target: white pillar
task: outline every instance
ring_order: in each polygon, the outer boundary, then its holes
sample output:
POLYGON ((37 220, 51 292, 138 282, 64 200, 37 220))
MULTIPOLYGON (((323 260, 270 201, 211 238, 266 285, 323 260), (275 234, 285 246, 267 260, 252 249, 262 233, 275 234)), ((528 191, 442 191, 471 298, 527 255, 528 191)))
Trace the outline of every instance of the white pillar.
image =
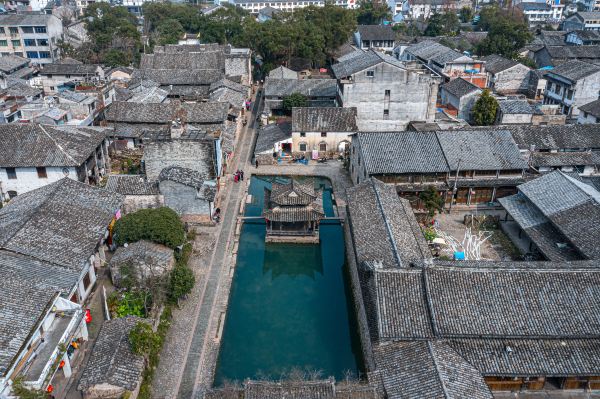
POLYGON ((63 368, 62 368, 65 378, 68 379, 71 377, 72 373, 72 371, 69 358, 67 354, 65 353, 63 356, 62 360, 65 362, 63 368))

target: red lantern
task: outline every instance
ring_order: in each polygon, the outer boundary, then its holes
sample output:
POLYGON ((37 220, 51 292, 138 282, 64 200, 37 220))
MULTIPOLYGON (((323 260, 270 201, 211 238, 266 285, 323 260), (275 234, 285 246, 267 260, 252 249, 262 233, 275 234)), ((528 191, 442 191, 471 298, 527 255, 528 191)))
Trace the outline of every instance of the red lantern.
POLYGON ((48 393, 52 393, 54 389, 53 387, 54 386, 50 384, 49 386, 48 384, 47 391, 48 393))
POLYGON ((63 361, 62 359, 59 364, 59 369, 62 369, 64 367, 65 363, 64 359, 63 361))
POLYGON ((90 309, 86 309, 85 312, 85 321, 86 323, 90 323, 92 321, 92 317, 91 314, 90 309))

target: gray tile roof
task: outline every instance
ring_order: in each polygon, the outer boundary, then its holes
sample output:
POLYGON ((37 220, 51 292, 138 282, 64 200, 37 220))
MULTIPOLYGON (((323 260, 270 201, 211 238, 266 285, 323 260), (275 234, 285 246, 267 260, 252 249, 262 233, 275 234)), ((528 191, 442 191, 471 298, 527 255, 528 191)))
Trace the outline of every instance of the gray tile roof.
POLYGON ((144 286, 147 280, 159 278, 165 274, 174 264, 174 259, 173 250, 163 245, 144 240, 131 243, 126 247, 119 247, 115 252, 110 261, 110 268, 112 281, 116 286, 120 287, 123 278, 122 269, 125 265, 129 268, 128 272, 128 277, 133 279, 135 285, 140 285, 144 286))
POLYGON ((558 376, 573 375, 597 375, 600 371, 600 362, 598 362, 600 340, 596 339, 541 340, 537 339, 453 339, 445 342, 484 375, 505 376, 529 376, 552 375, 558 376))
POLYGON ((320 381, 286 382, 246 381, 244 399, 279 399, 283 398, 292 399, 331 399, 335 398, 335 390, 333 380, 324 380, 320 381))
POLYGON ((387 343, 374 349, 375 359, 378 371, 388 398, 438 398, 457 399, 461 398, 480 399, 489 399, 493 397, 483 378, 476 368, 463 359, 455 350, 445 343, 428 341, 413 341, 411 342, 403 342, 387 343))
POLYGON ((0 15, 0 26, 19 26, 42 25, 47 25, 50 19, 55 18, 55 16, 46 14, 23 13, 21 14, 6 14, 0 15))
MULTIPOLYGON (((583 46, 563 45, 565 44, 558 46, 546 46, 546 49, 554 64, 560 64, 562 60, 572 60, 570 62, 577 60, 582 60, 595 63, 600 57, 600 45, 587 45, 583 46)), ((585 70, 578 71, 573 69, 571 65, 565 73, 569 74, 573 73, 578 74, 586 74, 580 77, 590 75, 589 71, 594 69, 589 66, 584 66, 585 70)))
POLYGON ((55 290, 47 288, 43 289, 22 278, 7 276, 4 270, 5 260, 3 255, 0 259, 0 274, 3 278, 2 283, 2 306, 0 306, 0 376, 4 377, 13 364, 17 355, 21 352, 34 329, 40 323, 59 293, 55 290))
POLYGON ((254 151, 257 154, 265 152, 272 152, 274 149, 274 144, 284 140, 291 139, 292 135, 291 127, 291 123, 283 123, 281 124, 270 124, 259 128, 258 135, 254 151))
POLYGON ((172 181, 188 186, 198 189, 202 187, 207 177, 206 175, 194 170, 186 168, 175 166, 171 166, 163 169, 160 173, 158 180, 161 181, 167 180, 172 181))
POLYGON ((361 40, 386 40, 391 41, 395 40, 395 33, 390 25, 358 25, 357 29, 360 34, 361 40))
POLYGON ((173 140, 168 141, 150 142, 145 146, 143 159, 145 164, 146 172, 149 181, 157 181, 163 169, 176 166, 193 170, 199 173, 210 181, 216 177, 215 164, 215 145, 213 140, 173 140))
POLYGON ((99 71, 99 65, 91 64, 78 64, 53 63, 49 64, 45 64, 40 71, 40 75, 74 75, 78 76, 83 75, 96 75, 99 71))
POLYGON ((501 126, 492 128, 492 130, 509 130, 520 149, 530 149, 530 146, 534 146, 534 150, 554 150, 580 148, 581 149, 600 148, 600 124, 577 124, 573 125, 557 125, 537 126, 523 125, 501 126))
POLYGON ((227 119, 227 115, 229 108, 229 104, 222 102, 198 103, 143 103, 121 102, 113 102, 109 107, 106 113, 106 119, 110 122, 143 123, 169 123, 178 118, 187 123, 222 123, 227 119))
POLYGON ((494 54, 482 58, 481 60, 485 62, 485 68, 487 72, 494 74, 504 71, 514 66, 519 64, 518 62, 511 60, 496 54, 494 54))
POLYGON ((441 65, 461 57, 464 57, 464 55, 437 42, 430 40, 426 40, 410 46, 405 49, 411 55, 426 62, 433 61, 441 65))
POLYGON ((334 79, 304 79, 300 80, 286 79, 272 79, 268 77, 265 80, 264 88, 266 97, 284 97, 296 92, 309 97, 335 97, 337 94, 337 81, 334 79))
POLYGON ((538 115, 543 115, 543 112, 538 109, 536 105, 531 104, 526 100, 503 100, 498 102, 500 110, 503 114, 515 114, 538 115))
POLYGON ((128 316, 124 318, 117 318, 103 323, 89 359, 84 369, 77 390, 85 391, 104 384, 134 392, 141 381, 141 375, 144 368, 144 356, 134 354, 131 350, 128 334, 141 319, 133 316, 128 316))
POLYGON ((151 80, 163 85, 183 85, 187 86, 202 85, 210 85, 210 84, 218 81, 224 77, 224 74, 221 70, 213 69, 193 70, 177 69, 144 69, 140 70, 136 70, 133 75, 133 78, 140 78, 146 80, 151 80))
POLYGON ((77 127, 57 128, 35 124, 5 124, 0 126, 0 167, 67 166, 80 166, 86 159, 92 155, 105 138, 105 133, 97 130, 77 127))
POLYGON ((93 255, 111 220, 123 201, 121 195, 87 185, 68 178, 59 181, 17 196, 6 206, 0 210, 0 247, 78 271, 81 271, 91 255, 93 255))
POLYGON ((461 78, 456 78, 447 83, 441 85, 440 88, 459 98, 471 93, 476 92, 482 92, 482 89, 475 85, 461 78))
POLYGON ((221 51, 215 51, 190 52, 170 53, 165 53, 143 54, 140 63, 140 69, 161 69, 184 70, 217 70, 224 71, 225 67, 225 54, 221 51))
POLYGON ((580 111, 580 112, 584 112, 589 114, 597 118, 600 118, 600 99, 599 99, 583 105, 582 105, 578 107, 580 111))
MULTIPOLYGON (((575 82, 588 76, 600 72, 600 66, 593 64, 577 60, 572 60, 554 68, 546 73, 547 76, 557 75, 573 82, 575 82)), ((587 54, 589 54, 589 49, 584 49, 587 54)), ((564 54, 564 50, 559 52, 559 54, 564 54)), ((593 46, 580 46, 582 47, 591 47, 593 46)), ((581 47, 579 46, 573 46, 576 47, 581 47)))
POLYGON ((600 19, 600 12, 596 11, 579 11, 581 12, 577 12, 576 16, 577 15, 581 16, 584 20, 588 20, 593 19, 591 20, 600 19))
POLYGON ((292 109, 292 132, 354 132, 358 130, 356 123, 356 108, 326 107, 296 107, 292 109))
POLYGON ((353 139, 358 139, 367 172, 372 174, 431 173, 443 173, 449 170, 444 154, 435 133, 407 132, 359 132, 353 139))
POLYGON ((600 165, 600 152, 588 152, 533 152, 530 156, 530 164, 536 168, 541 167, 578 166, 576 165, 600 165))
POLYGON ((297 72, 283 66, 279 66, 269 72, 268 77, 274 79, 298 79, 298 76, 297 72))
POLYGON ((124 195, 158 195, 159 193, 157 185, 146 181, 145 177, 140 175, 109 175, 105 189, 114 192, 124 195))
POLYGON ((450 170, 454 171, 459 168, 463 170, 495 170, 510 169, 515 170, 527 168, 527 163, 521 156, 519 150, 509 131, 443 131, 436 133, 443 152, 447 160, 450 170))
POLYGON ((0 72, 7 74, 11 73, 14 69, 25 67, 31 63, 29 59, 15 55, 3 55, 0 59, 0 72))
POLYGON ((431 254, 425 241, 410 205, 407 200, 399 198, 393 185, 387 185, 375 179, 370 179, 354 187, 347 190, 349 212, 356 253, 359 263, 366 261, 380 261, 385 267, 408 267, 411 262, 425 258, 430 258, 431 254))
POLYGON ((225 78, 210 84, 209 90, 212 91, 222 88, 227 88, 234 91, 247 95, 249 92, 249 87, 239 83, 238 83, 225 78))
POLYGON ((341 79, 347 77, 365 69, 369 68, 384 62, 404 69, 404 64, 396 59, 392 57, 373 50, 369 50, 355 55, 333 65, 332 70, 337 79, 341 79))

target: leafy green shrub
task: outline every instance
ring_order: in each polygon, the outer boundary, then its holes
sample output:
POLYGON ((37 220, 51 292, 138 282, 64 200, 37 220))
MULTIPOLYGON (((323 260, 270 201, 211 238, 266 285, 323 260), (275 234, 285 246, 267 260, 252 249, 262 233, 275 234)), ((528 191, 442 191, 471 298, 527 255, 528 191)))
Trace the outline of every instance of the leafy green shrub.
POLYGON ((428 242, 432 242, 437 236, 437 235, 434 229, 432 228, 426 228, 423 232, 425 238, 428 242))
POLYGON ((124 317, 129 315, 141 317, 146 317, 146 316, 152 305, 152 297, 149 291, 143 290, 136 290, 132 291, 128 291, 123 293, 117 292, 112 293, 107 300, 110 312, 116 317, 119 318, 124 317))
POLYGON ((183 224, 176 213, 171 209, 166 207, 162 207, 157 209, 144 209, 126 215, 116 222, 114 232, 114 237, 117 244, 121 245, 145 239, 174 248, 183 244, 186 238, 185 229, 183 224))
POLYGON ((195 283, 195 277, 193 271, 186 265, 178 262, 170 274, 169 287, 169 298, 172 303, 177 303, 180 298, 190 293, 195 283))

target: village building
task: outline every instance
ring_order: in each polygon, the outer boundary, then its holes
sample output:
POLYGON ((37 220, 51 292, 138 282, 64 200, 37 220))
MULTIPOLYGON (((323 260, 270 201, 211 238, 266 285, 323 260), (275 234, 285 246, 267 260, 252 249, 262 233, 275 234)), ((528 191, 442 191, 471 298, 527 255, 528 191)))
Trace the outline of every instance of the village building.
POLYGON ((175 261, 173 250, 163 245, 144 240, 140 240, 118 248, 113 255, 110 261, 110 268, 111 280, 116 287, 125 287, 126 283, 135 286, 147 287, 157 280, 163 277, 174 267, 175 261))
POLYGON ((518 224, 520 239, 523 233, 529 240, 529 251, 539 253, 545 259, 555 261, 564 261, 586 259, 597 259, 600 255, 597 244, 600 237, 600 232, 594 228, 581 228, 582 224, 600 218, 600 192, 593 187, 581 181, 575 176, 568 175, 562 172, 555 171, 521 185, 517 188, 519 193, 499 200, 506 211, 505 221, 511 220, 518 224))
POLYGON ((0 49, 3 55, 16 55, 21 57, 25 57, 37 64, 46 64, 59 61, 61 55, 58 45, 58 41, 62 39, 63 33, 63 27, 60 19, 53 15, 34 13, 6 14, 0 15, 0 49))
POLYGON ((353 183, 357 184, 370 178, 375 178, 383 182, 395 184, 399 194, 413 200, 418 205, 418 193, 432 187, 444 196, 446 204, 471 205, 490 203, 501 197, 514 194, 517 185, 523 182, 523 174, 527 165, 509 131, 505 130, 456 130, 454 131, 420 132, 359 132, 353 137, 350 153, 350 172, 353 183))
POLYGON ((579 114, 577 120, 577 124, 592 124, 599 123, 600 119, 600 100, 594 100, 594 101, 584 104, 579 107, 579 114))
POLYGON ((600 11, 580 11, 568 17, 563 21, 562 26, 563 31, 596 31, 600 30, 600 11))
POLYGON ((268 236, 318 236, 319 222, 326 216, 323 209, 322 190, 315 190, 314 180, 310 178, 303 181, 293 178, 285 184, 275 180, 270 189, 265 188, 264 207, 263 216, 266 220, 268 236))
POLYGON ((169 132, 174 122, 182 125, 173 130, 174 134, 183 127, 195 130, 201 130, 207 133, 218 135, 223 134, 226 129, 226 123, 229 111, 229 104, 222 102, 200 103, 181 103, 177 101, 166 103, 147 103, 125 102, 120 101, 112 103, 105 113, 106 123, 113 127, 112 140, 117 147, 133 148, 139 146, 147 133, 169 132))
POLYGON ((501 100, 497 102, 499 105, 496 117, 497 123, 502 125, 507 124, 534 124, 533 117, 545 114, 539 109, 537 105, 531 104, 526 100, 501 100))
POLYGON ((526 94, 530 92, 531 69, 524 65, 512 60, 503 57, 499 55, 491 55, 481 59, 485 62, 486 70, 488 77, 488 88, 501 95, 526 94))
POLYGON ((566 44, 581 45, 600 45, 600 31, 596 30, 577 30, 566 33, 565 40, 566 44))
POLYGON ((308 158, 314 158, 326 157, 331 154, 344 154, 349 147, 352 134, 358 130, 356 122, 356 108, 336 108, 324 107, 318 108, 298 107, 292 109, 292 145, 282 143, 282 151, 287 154, 300 153, 308 158))
POLYGON ((274 69, 273 69, 269 72, 267 76, 271 79, 297 79, 299 78, 298 73, 290 69, 283 66, 280 66, 274 69))
POLYGON ((371 50, 366 52, 358 52, 331 67, 340 87, 337 90, 339 104, 346 108, 356 108, 357 124, 360 130, 367 131, 387 131, 404 130, 410 121, 433 122, 435 117, 435 104, 437 96, 439 77, 426 69, 410 69, 403 63, 394 58, 375 51, 371 50))
POLYGON ((133 399, 137 398, 141 384, 145 361, 143 356, 133 353, 129 340, 129 332, 143 319, 133 316, 129 316, 122 318, 118 318, 104 322, 101 328, 97 339, 79 382, 77 389, 82 392, 84 399, 116 398, 125 396, 133 399))
POLYGON ((71 375, 71 361, 81 361, 81 354, 76 350, 81 340, 87 340, 87 334, 81 306, 92 291, 96 278, 96 269, 105 259, 103 246, 109 230, 109 225, 117 217, 122 199, 119 195, 89 186, 71 179, 65 178, 59 181, 18 196, 0 210, 0 272, 3 282, 3 292, 6 305, 2 307, 0 321, 0 392, 5 393, 8 385, 18 377, 22 377, 26 386, 44 390, 51 384, 62 384, 63 390, 71 375), (53 365, 62 360, 62 370, 53 375, 53 365), (59 349, 64 346, 67 351, 59 349))
POLYGON ((148 182, 145 177, 141 175, 109 175, 105 188, 107 190, 120 194, 124 196, 123 209, 123 214, 131 213, 141 209, 154 208, 158 208, 164 205, 164 197, 159 193, 158 183, 148 182))
POLYGON ((440 85, 440 92, 441 104, 446 107, 445 111, 454 116, 464 120, 471 120, 471 110, 482 93, 482 89, 475 85, 461 78, 457 78, 447 83, 440 85))
POLYGON ((269 6, 265 6, 267 7, 262 8, 259 10, 257 18, 258 22, 265 22, 272 19, 279 14, 281 14, 282 11, 276 8, 269 6))
POLYGON ((558 46, 543 46, 533 51, 530 57, 534 60, 538 67, 557 67, 567 62, 577 60, 592 63, 598 62, 600 59, 600 45, 578 46, 562 44, 558 46))
POLYGON ((271 114, 279 114, 283 113, 283 100, 292 94, 297 93, 301 94, 307 98, 309 107, 335 107, 339 105, 337 97, 337 81, 334 79, 298 79, 282 78, 284 79, 266 77, 264 85, 264 99, 265 105, 264 112, 271 114))
POLYGON ((396 35, 391 25, 358 25, 357 30, 354 34, 354 40, 357 47, 362 50, 369 50, 371 49, 380 51, 391 52, 394 48, 395 37, 396 35))
POLYGON ((210 224, 212 220, 212 216, 215 210, 215 198, 217 191, 217 181, 214 174, 206 167, 207 172, 202 173, 196 170, 178 166, 172 166, 162 169, 158 178, 159 182, 159 189, 164 198, 165 205, 174 210, 181 216, 184 222, 199 224, 210 224))
POLYGON ((96 129, 67 127, 58 129, 53 127, 34 124, 25 125, 0 125, 0 142, 3 149, 0 153, 0 192, 3 202, 27 192, 47 185, 67 177, 71 179, 91 184, 97 184, 102 176, 109 172, 108 142, 104 131, 96 129))
POLYGON ((600 91, 600 66, 580 61, 570 61, 546 72, 547 85, 544 97, 544 104, 551 104, 560 105, 564 114, 570 117, 577 117, 579 114, 579 106, 586 104, 597 99, 600 91))
POLYGON ((447 47, 437 42, 429 40, 426 40, 408 47, 402 52, 401 60, 406 61, 418 61, 443 77, 446 81, 461 77, 481 88, 485 88, 488 84, 484 60, 475 60, 468 56, 447 47))
POLYGON ((571 390, 595 389, 598 385, 597 344, 598 337, 590 323, 572 323, 573 316, 587 320, 600 304, 592 289, 600 275, 599 269, 589 262, 541 262, 433 261, 410 205, 396 195, 394 186, 369 179, 347 190, 350 239, 355 252, 350 260, 352 287, 359 300, 355 302, 361 340, 369 382, 377 383, 387 397, 455 397, 491 399, 496 391, 571 390), (530 310, 527 324, 523 323, 518 311, 523 306, 530 310))
POLYGON ((39 77, 35 80, 40 82, 41 87, 46 95, 52 95, 65 89, 67 83, 74 83, 87 84, 100 82, 105 78, 104 71, 100 65, 73 63, 53 63, 44 65, 39 72, 39 77))
POLYGON ((550 2, 546 3, 538 2, 522 2, 517 4, 516 8, 523 13, 530 27, 549 25, 555 24, 557 27, 563 18, 563 12, 565 5, 557 2, 550 2))
POLYGON ((21 56, 9 54, 0 56, 0 70, 1 74, 0 81, 0 88, 6 88, 6 80, 11 79, 20 79, 27 80, 33 76, 34 70, 31 65, 31 60, 28 59, 21 56))
POLYGON ((262 165, 270 165, 277 161, 278 158, 292 155, 291 150, 293 145, 292 138, 292 130, 291 123, 287 122, 282 123, 273 123, 259 128, 256 143, 254 150, 254 155, 255 161, 262 165), (286 154, 284 147, 288 149, 286 154))

